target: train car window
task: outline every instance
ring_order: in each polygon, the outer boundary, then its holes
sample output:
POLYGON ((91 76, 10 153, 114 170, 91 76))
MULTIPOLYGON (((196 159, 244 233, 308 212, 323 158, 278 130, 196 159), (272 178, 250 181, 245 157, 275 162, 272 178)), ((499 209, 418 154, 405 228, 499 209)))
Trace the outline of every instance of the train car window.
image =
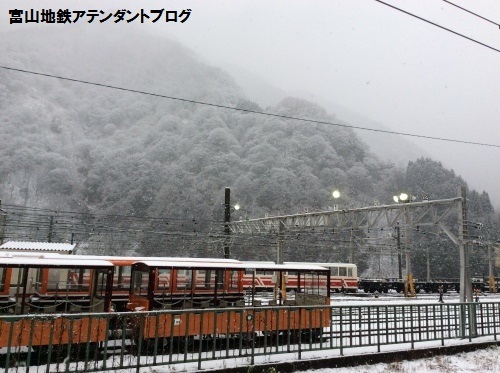
POLYGON ((90 273, 90 269, 80 268, 73 270, 68 270, 67 275, 67 289, 71 291, 82 291, 89 290, 90 278, 91 274, 90 273))
POLYGON ((332 276, 338 276, 339 274, 339 268, 337 267, 331 267, 330 272, 332 276))
POLYGON ((136 271, 133 273, 132 280, 132 294, 146 296, 148 291, 148 288, 149 272, 136 271))
POLYGON ((161 290, 165 291, 166 290, 170 290, 171 269, 159 269, 158 272, 157 282, 156 286, 157 290, 161 290))
POLYGON ((255 271, 256 275, 273 275, 274 273, 274 271, 258 270, 255 271))
POLYGON ((12 268, 11 274, 10 285, 10 290, 9 292, 11 296, 18 296, 23 290, 23 278, 25 274, 25 271, 28 271, 27 276, 27 280, 25 292, 30 293, 37 289, 37 283, 38 273, 43 271, 36 268, 12 268))
POLYGON ((43 269, 39 269, 38 272, 36 279, 37 279, 35 285, 35 290, 39 292, 43 291, 42 290, 43 273, 44 273, 43 269))
POLYGON ((314 273, 301 273, 301 280, 300 287, 303 292, 307 294, 311 294, 326 295, 327 289, 326 283, 327 281, 327 276, 322 274, 314 273))
POLYGON ((217 274, 216 273, 217 289, 223 289, 224 287, 225 277, 224 275, 225 271, 223 270, 216 270, 217 274))
POLYGON ((239 271, 233 270, 231 270, 229 276, 229 281, 228 288, 231 289, 238 289, 239 287, 239 271))
POLYGON ((115 272, 113 278, 113 289, 116 290, 122 290, 129 289, 130 285, 131 267, 129 266, 121 266, 114 270, 116 271, 115 272))
POLYGON ((181 269, 177 271, 177 288, 180 289, 191 289, 192 287, 192 270, 189 270, 181 269))
POLYGON ((339 267, 339 276, 347 276, 347 268, 345 267, 339 267))
POLYGON ((74 281, 72 274, 69 269, 59 268, 48 268, 47 287, 47 291, 51 291, 66 290, 68 286, 74 281))
POLYGON ((16 287, 20 285, 22 280, 22 271, 24 271, 20 268, 12 268, 11 279, 11 287, 16 287))
MULTIPOLYGON (((81 268, 79 269, 57 268, 49 268, 47 276, 47 292, 54 292, 59 290, 76 291, 89 290, 90 274, 90 269, 85 269, 81 268)), ((43 271, 39 271, 37 284, 36 285, 37 290, 40 290, 40 286, 43 281, 43 271)))
POLYGON ((211 270, 197 270, 196 273, 196 286, 195 284, 196 289, 213 289, 215 286, 215 272, 211 270))
POLYGON ((348 277, 352 277, 353 276, 352 272, 352 268, 347 268, 347 275, 348 277))
POLYGON ((1 292, 5 291, 5 283, 6 273, 6 269, 2 267, 0 267, 0 290, 1 292))
POLYGON ((106 286, 107 270, 97 270, 96 273, 97 280, 96 286, 94 290, 94 294, 98 297, 102 297, 101 298, 105 296, 106 286))
POLYGON ((18 297, 22 292, 21 285, 22 281, 22 277, 23 269, 21 268, 12 268, 10 283, 10 289, 9 293, 11 297, 12 296, 18 297))

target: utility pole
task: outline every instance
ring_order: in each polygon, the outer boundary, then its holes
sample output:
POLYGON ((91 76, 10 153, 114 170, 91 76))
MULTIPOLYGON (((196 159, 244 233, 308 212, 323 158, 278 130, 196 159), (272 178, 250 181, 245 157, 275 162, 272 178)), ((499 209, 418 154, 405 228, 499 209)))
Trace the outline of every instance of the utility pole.
POLYGON ((490 293, 495 293, 497 292, 495 279, 494 275, 495 261, 495 255, 494 247, 493 247, 490 242, 487 247, 488 247, 489 263, 489 287, 490 293))
MULTIPOLYGON (((461 211, 459 211, 458 216, 459 225, 458 240, 460 252, 460 302, 463 303, 473 303, 472 292, 472 287, 469 264, 468 243, 469 238, 468 229, 466 195, 466 191, 463 185, 460 190, 461 198, 461 211)), ((477 337, 476 311, 475 307, 467 307, 466 305, 462 305, 460 311, 460 332, 463 339, 467 336, 467 323, 468 325, 469 336, 477 337)))
POLYGON ((397 238, 397 245, 398 265, 398 279, 402 280, 403 279, 402 272, 402 261, 401 244, 400 227, 399 222, 398 220, 396 228, 397 238))
POLYGON ((5 236, 5 231, 6 225, 7 215, 5 211, 1 209, 1 199, 0 202, 0 244, 1 246, 4 242, 5 236))
POLYGON ((354 263, 354 233, 353 228, 351 228, 350 233, 350 238, 349 255, 349 263, 354 263))
POLYGON ((472 289, 470 273, 468 251, 468 242, 469 238, 468 231, 467 212, 466 195, 465 187, 461 187, 460 191, 462 200, 461 207, 462 205, 461 211, 459 211, 459 225, 462 229, 459 229, 459 238, 460 260, 460 302, 472 302, 472 289))
POLYGON ((224 258, 226 259, 230 258, 230 236, 231 232, 230 228, 231 214, 230 208, 231 210, 230 201, 230 188, 225 188, 225 192, 224 213, 224 233, 225 237, 224 250, 224 258))
POLYGON ((426 248, 427 266, 427 279, 426 277, 427 282, 429 282, 431 281, 430 268, 430 262, 429 249, 429 245, 427 242, 426 248))
POLYGON ((47 238, 47 242, 51 243, 52 242, 53 234, 53 216, 51 216, 50 219, 49 228, 47 238))
POLYGON ((405 290, 406 288, 405 296, 409 295, 413 297, 417 294, 415 294, 414 282, 411 265, 411 257, 409 241, 409 231, 408 227, 411 226, 410 218, 409 207, 407 206, 408 202, 403 202, 404 216, 404 248, 406 260, 406 267, 405 290))
POLYGON ((277 245, 278 243, 277 250, 277 264, 283 264, 283 259, 284 237, 284 233, 285 227, 282 221, 279 221, 278 226, 278 230, 277 245))

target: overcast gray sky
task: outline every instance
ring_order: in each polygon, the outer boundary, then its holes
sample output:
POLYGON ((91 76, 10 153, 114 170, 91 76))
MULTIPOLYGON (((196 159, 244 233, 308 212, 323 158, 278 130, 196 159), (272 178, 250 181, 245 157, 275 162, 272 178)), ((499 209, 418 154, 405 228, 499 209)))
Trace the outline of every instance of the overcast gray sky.
MULTIPOLYGON (((177 39, 211 63, 220 66, 239 66, 289 94, 304 92, 304 96, 330 101, 353 110, 396 131, 416 134, 500 145, 500 53, 409 16, 373 0, 244 0, 120 1, 116 0, 54 1, 2 0, 0 7, 0 29, 13 29, 8 23, 7 10, 16 7, 21 9, 50 7, 82 10, 108 8, 193 10, 189 20, 183 24, 140 25, 145 30, 162 33, 177 39)), ((500 170, 497 164, 500 148, 460 144, 414 138, 410 139, 466 179, 471 187, 489 193, 496 208, 500 208, 500 170)), ((423 0, 415 1, 387 0, 386 2, 500 50, 500 31, 499 27, 440 0, 423 0)), ((454 3, 500 24, 500 0, 450 0, 454 3)), ((398 141, 396 136, 387 135, 388 142, 398 141)))

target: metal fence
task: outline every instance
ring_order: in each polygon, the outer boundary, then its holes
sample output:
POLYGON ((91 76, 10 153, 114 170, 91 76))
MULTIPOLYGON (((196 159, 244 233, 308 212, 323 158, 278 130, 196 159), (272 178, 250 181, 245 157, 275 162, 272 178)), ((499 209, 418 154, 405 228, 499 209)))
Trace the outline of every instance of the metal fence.
POLYGON ((337 350, 341 356, 346 348, 373 346, 380 352, 385 345, 405 344, 429 341, 440 341, 444 346, 445 340, 458 338, 471 340, 481 336, 492 336, 495 341, 500 330, 500 303, 481 303, 412 304, 341 306, 275 307, 239 307, 220 309, 174 310, 134 313, 67 314, 14 316, 0 315, 0 366, 13 371, 22 372, 34 367, 39 372, 87 372, 125 369, 131 371, 150 366, 192 363, 201 371, 207 361, 246 358, 250 365, 254 364, 257 356, 293 353, 296 359, 301 359, 304 352, 319 350, 337 350), (315 328, 317 315, 331 317, 330 327, 315 328), (258 318, 262 321, 260 331, 251 325, 258 318), (294 322, 293 317, 301 318, 299 323, 294 322))

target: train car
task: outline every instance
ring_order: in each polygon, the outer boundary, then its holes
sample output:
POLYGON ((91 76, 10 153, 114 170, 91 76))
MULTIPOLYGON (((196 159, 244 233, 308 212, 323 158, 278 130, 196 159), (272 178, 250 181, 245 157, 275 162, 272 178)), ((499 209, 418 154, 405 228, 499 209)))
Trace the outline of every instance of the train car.
MULTIPOLYGON (((90 258, 102 259, 109 261, 115 266, 115 271, 113 281, 112 303, 113 309, 119 312, 123 312, 128 311, 126 307, 129 300, 129 295, 131 275, 131 270, 133 263, 140 261, 149 260, 173 263, 179 262, 192 263, 219 263, 228 264, 242 263, 238 261, 231 259, 205 258, 171 257, 135 257, 113 256, 94 256, 90 258)), ((159 282, 154 292, 164 292, 166 285, 159 282)), ((75 257, 84 259, 89 257, 89 256, 73 256, 75 257)), ((184 274, 180 271, 177 275, 181 278, 184 274)))
MULTIPOLYGON (((152 260, 174 262, 213 262, 230 264, 242 262, 232 259, 204 258, 172 257, 140 257, 118 256, 78 255, 71 255, 70 258, 83 263, 88 260, 105 260, 111 262, 114 266, 114 270, 111 305, 112 309, 118 312, 125 312, 129 298, 130 276, 132 264, 137 261, 144 260, 152 260)), ((58 253, 24 252, 0 251, 0 257, 17 258, 35 258, 39 260, 56 259, 63 259, 69 256, 58 253)), ((79 292, 84 297, 88 293, 89 281, 91 272, 79 275, 70 272, 69 276, 74 276, 73 283, 78 277, 79 285, 72 288, 71 294, 74 298, 79 292)), ((4 281, 8 283, 16 283, 18 280, 18 271, 12 270, 8 278, 4 281)), ((37 278, 39 269, 33 267, 29 278, 37 278)), ((63 290, 59 288, 49 287, 48 293, 61 293, 63 290)), ((29 297, 33 292, 33 288, 30 285, 26 290, 29 297)), ((64 311, 64 309, 60 309, 57 311, 64 311)), ((15 293, 10 295, 14 297, 15 293)))
MULTIPOLYGON (((98 346, 109 338, 125 334, 133 340, 146 341, 146 346, 153 339, 175 341, 180 344, 197 337, 215 342, 222 335, 233 338, 247 336, 252 342, 260 332, 265 337, 286 335, 290 338, 305 336, 312 339, 321 335, 323 328, 328 327, 331 319, 329 270, 315 265, 246 264, 238 261, 199 258, 189 261, 156 260, 138 261, 132 264, 129 279, 127 309, 132 312, 111 314, 114 288, 115 269, 120 267, 119 260, 124 260, 123 269, 130 265, 128 259, 115 259, 115 262, 87 257, 39 257, 35 256, 11 257, 0 255, 0 307, 12 315, 0 316, 0 348, 40 349, 39 357, 56 350, 63 356, 68 356, 64 351, 80 353, 98 346), (261 270, 274 272, 274 297, 265 304, 255 297, 255 290, 247 291, 243 288, 243 277, 246 272, 254 278, 261 270), (287 291, 288 276, 297 276, 291 293, 287 291)), ((155 354, 159 346, 155 343, 155 354)))
MULTIPOLYGON (((339 292, 346 292, 353 293, 357 292, 359 283, 359 279, 357 275, 357 265, 350 263, 318 263, 296 262, 286 262, 284 263, 300 265, 301 264, 313 264, 327 268, 330 270, 330 279, 332 291, 339 292)), ((293 277, 291 280, 293 281, 293 277)))
MULTIPOLYGON (((316 265, 330 269, 330 284, 332 292, 348 292, 353 293, 357 292, 358 288, 357 266, 355 264, 347 263, 323 263, 301 262, 286 262, 283 264, 299 265, 316 265)), ((271 291, 275 288, 276 276, 272 271, 273 270, 266 269, 261 265, 260 268, 253 279, 249 274, 245 274, 243 281, 246 289, 254 288, 257 291, 271 291)), ((287 286, 290 291, 297 287, 297 277, 289 274, 287 278, 288 284, 287 286)), ((274 262, 245 262, 250 264, 250 265, 268 264, 274 262)))
POLYGON ((130 300, 126 307, 132 311, 149 311, 158 309, 187 308, 204 308, 225 306, 237 304, 244 300, 244 292, 241 279, 243 274, 241 263, 197 262, 180 262, 159 260, 138 261, 132 265, 132 272, 130 292, 130 300))
POLYGON ((100 260, 91 260, 81 261, 68 258, 45 259, 41 260, 35 257, 0 257, 0 277, 2 281, 0 295, 0 308, 6 313, 18 316, 33 314, 61 312, 84 313, 76 319, 60 318, 51 319, 39 318, 26 322, 21 318, 11 320, 0 318, 0 347, 41 346, 80 343, 96 343, 104 341, 107 328, 107 318, 86 316, 84 312, 107 312, 111 304, 112 283, 114 267, 112 263, 100 260))
POLYGON ((170 309, 175 305, 181 305, 185 312, 173 313, 149 313, 135 326, 136 334, 145 346, 154 340, 185 340, 193 337, 214 338, 218 335, 255 335, 261 333, 278 335, 285 333, 292 335, 306 331, 317 336, 321 335, 322 329, 330 325, 331 313, 330 308, 305 308, 293 306, 326 306, 330 304, 330 271, 323 267, 312 265, 285 265, 265 264, 258 267, 254 264, 188 263, 183 262, 169 263, 158 261, 141 261, 133 264, 132 269, 130 302, 127 307, 132 311, 152 311, 162 308, 170 309), (250 291, 246 297, 243 288, 243 278, 245 271, 254 277, 262 270, 273 272, 275 276, 273 299, 262 309, 262 303, 255 298, 255 291, 250 291), (297 277, 293 294, 287 292, 287 278, 290 274, 297 277), (165 284, 164 292, 156 292, 161 282, 165 284), (183 273, 190 281, 179 280, 179 273, 183 273), (237 309, 246 305, 254 308, 237 309), (207 276, 214 272, 216 277, 207 276), (196 281, 199 276, 203 281, 196 281), (228 306, 234 308, 225 310, 228 306))

